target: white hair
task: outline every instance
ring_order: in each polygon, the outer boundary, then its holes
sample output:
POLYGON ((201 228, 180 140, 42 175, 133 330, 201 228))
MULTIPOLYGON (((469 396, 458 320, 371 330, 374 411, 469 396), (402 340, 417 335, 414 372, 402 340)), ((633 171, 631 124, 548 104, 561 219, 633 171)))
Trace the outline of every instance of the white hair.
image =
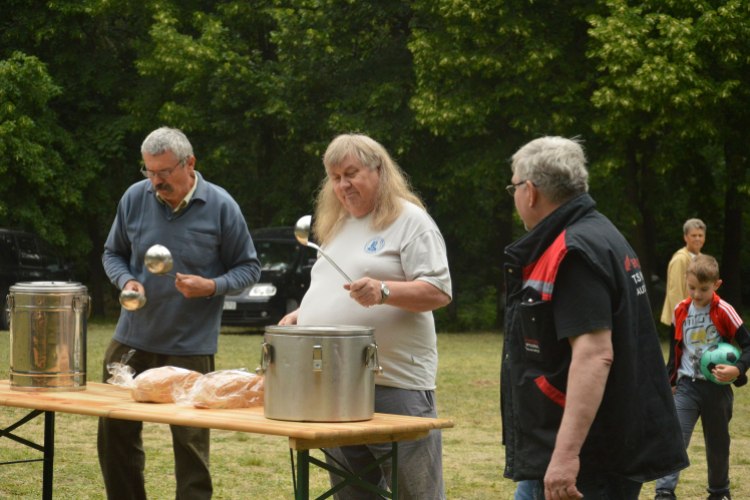
POLYGON ((166 127, 162 127, 150 133, 144 141, 141 147, 141 154, 146 153, 155 156, 165 153, 167 151, 171 151, 175 159, 185 162, 193 155, 193 149, 191 144, 183 132, 178 129, 166 127))
POLYGON ((695 229, 702 230, 705 234, 706 229, 706 225, 702 220, 695 218, 686 221, 683 227, 684 235, 688 235, 691 229, 695 229))
POLYGON ((586 157, 579 140, 548 136, 535 139, 524 146, 512 156, 512 169, 519 181, 530 181, 551 201, 557 203, 563 203, 582 193, 588 192, 588 173, 586 167, 586 157))

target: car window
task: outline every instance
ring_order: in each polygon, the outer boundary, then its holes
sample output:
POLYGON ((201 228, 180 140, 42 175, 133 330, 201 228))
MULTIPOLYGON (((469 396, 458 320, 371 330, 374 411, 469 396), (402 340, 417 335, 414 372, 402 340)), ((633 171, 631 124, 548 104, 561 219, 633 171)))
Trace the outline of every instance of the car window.
POLYGON ((6 265, 17 266, 18 262, 16 253, 15 242, 13 236, 9 234, 0 234, 0 265, 6 265))
POLYGON ((261 241, 254 241, 257 254, 260 261, 262 270, 267 271, 285 272, 293 266, 299 246, 296 242, 270 241, 261 241))
POLYGON ((39 247, 41 255, 41 265, 51 272, 56 272, 61 270, 61 264, 59 255, 53 246, 45 240, 38 238, 37 243, 39 247))
POLYGON ((42 257, 37 245, 36 240, 33 235, 17 235, 16 237, 21 264, 25 266, 40 267, 42 266, 42 257))

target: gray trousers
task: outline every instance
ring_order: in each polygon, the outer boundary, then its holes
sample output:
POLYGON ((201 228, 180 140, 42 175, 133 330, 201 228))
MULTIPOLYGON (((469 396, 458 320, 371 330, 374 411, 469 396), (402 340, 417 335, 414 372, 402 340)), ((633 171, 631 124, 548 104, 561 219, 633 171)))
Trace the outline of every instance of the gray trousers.
MULTIPOLYGON (((414 441, 398 442, 398 496, 400 500, 446 500, 442 467, 442 436, 440 430, 432 430, 428 436, 414 441)), ((414 391, 376 385, 375 396, 375 412, 431 418, 437 418, 434 391, 414 391)), ((352 472, 356 473, 383 455, 391 451, 391 443, 340 447, 325 450, 352 472)), ((390 489, 392 470, 390 458, 362 478, 382 489, 390 489)), ((349 485, 334 495, 335 500, 374 500, 382 497, 360 487, 349 485)), ((341 482, 341 477, 329 473, 332 487, 341 482)), ((338 468, 338 464, 326 457, 327 463, 338 468)))
MULTIPOLYGON (((100 417, 97 442, 98 456, 108 500, 146 500, 144 479, 145 457, 142 442, 142 422, 100 417)), ((209 456, 210 434, 209 429, 171 425, 175 462, 176 500, 209 500, 212 495, 212 484, 209 469, 209 456)), ((182 356, 160 355, 137 350, 127 363, 138 374, 148 369, 161 366, 176 366, 204 373, 214 371, 214 355, 182 356)), ((104 383, 110 376, 106 368, 107 364, 120 361, 131 348, 112 339, 105 353, 103 379, 104 383)))
MULTIPOLYGON (((683 376, 678 382, 675 394, 675 403, 683 434, 685 446, 689 446, 693 430, 699 417, 702 422, 707 460, 709 493, 721 493, 729 490, 729 456, 730 444, 729 423, 732 417, 733 395, 731 385, 718 385, 706 380, 693 380, 683 376)), ((669 490, 674 492, 679 478, 679 472, 660 479, 656 482, 656 490, 669 490)))

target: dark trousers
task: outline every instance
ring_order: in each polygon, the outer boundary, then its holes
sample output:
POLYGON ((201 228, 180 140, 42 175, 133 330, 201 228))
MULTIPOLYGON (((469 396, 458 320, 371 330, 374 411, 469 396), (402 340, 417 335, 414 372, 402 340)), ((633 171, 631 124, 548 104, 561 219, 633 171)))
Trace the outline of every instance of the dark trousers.
MULTIPOLYGON (((145 457, 142 442, 142 422, 107 418, 99 418, 97 446, 99 461, 103 476, 108 500, 146 500, 144 481, 145 457)), ((212 495, 212 486, 209 468, 210 429, 170 425, 175 459, 176 500, 209 500, 212 495)), ((163 366, 176 366, 204 373, 214 371, 214 355, 181 356, 161 355, 137 350, 127 363, 139 374, 148 369, 163 366)), ((103 379, 104 383, 110 376, 106 368, 107 364, 120 361, 131 348, 112 339, 105 353, 103 379)))
MULTIPOLYGON (((730 385, 718 385, 706 380, 693 380, 683 376, 678 382, 675 395, 675 403, 683 434, 685 446, 688 448, 697 419, 701 418, 703 429, 708 471, 708 493, 721 493, 729 490, 729 456, 730 444, 729 423, 732 417, 733 393, 730 385)), ((675 490, 679 477, 679 472, 660 479, 656 482, 656 490, 675 490)))

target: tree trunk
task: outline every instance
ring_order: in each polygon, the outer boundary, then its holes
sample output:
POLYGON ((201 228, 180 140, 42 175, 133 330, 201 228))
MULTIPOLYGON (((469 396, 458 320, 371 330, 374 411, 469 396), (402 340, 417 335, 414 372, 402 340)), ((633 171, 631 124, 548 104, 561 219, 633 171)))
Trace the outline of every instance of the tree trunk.
POLYGON ((494 328, 497 330, 502 330, 504 325, 505 299, 504 265, 506 261, 504 249, 513 241, 512 233, 514 205, 512 199, 508 196, 504 196, 504 190, 500 194, 502 197, 500 202, 496 204, 494 221, 495 231, 492 248, 493 256, 493 267, 495 271, 494 281, 497 285, 496 316, 494 328))
POLYGON ((737 179, 742 178, 742 158, 736 155, 726 156, 727 183, 725 195, 725 206, 723 252, 720 272, 723 282, 721 296, 739 312, 741 311, 741 294, 740 257, 742 241, 742 196, 737 189, 737 179))
POLYGON ((642 158, 639 162, 637 146, 631 142, 626 152, 627 162, 626 166, 627 172, 627 180, 625 190, 626 198, 630 204, 636 207, 640 215, 633 230, 632 245, 638 257, 649 297, 653 297, 651 278, 655 243, 653 239, 655 231, 655 222, 649 206, 649 201, 647 191, 642 184, 648 181, 649 176, 645 171, 648 167, 644 166, 642 158))
POLYGON ((96 222, 99 218, 92 218, 88 228, 89 237, 92 242, 92 249, 87 256, 89 271, 89 275, 90 295, 92 299, 91 311, 94 316, 103 317, 105 314, 104 287, 106 279, 102 264, 102 255, 104 247, 104 240, 100 232, 100 228, 96 222))

